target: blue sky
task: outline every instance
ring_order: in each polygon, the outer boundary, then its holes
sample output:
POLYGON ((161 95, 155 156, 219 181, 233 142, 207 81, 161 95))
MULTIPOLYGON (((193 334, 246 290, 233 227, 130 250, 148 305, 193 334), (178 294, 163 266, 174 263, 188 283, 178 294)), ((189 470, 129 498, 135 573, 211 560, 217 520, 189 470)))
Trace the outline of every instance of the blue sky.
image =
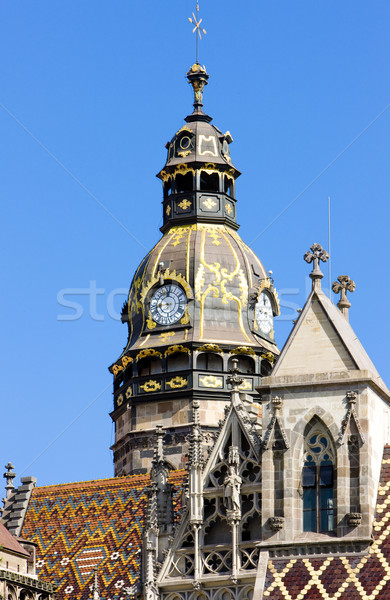
MULTIPOLYGON (((196 4, 190 0, 154 1, 4 1, 0 3, 0 129, 2 294, 0 299, 3 424, 0 457, 14 462, 18 474, 36 475, 40 485, 112 476, 111 377, 107 369, 126 344, 126 327, 112 316, 119 311, 136 266, 160 236, 162 187, 155 176, 165 162, 165 145, 192 109, 192 96, 184 75, 194 60, 195 42, 188 19, 196 4), (64 296, 80 303, 84 312, 77 320, 60 320, 75 312, 57 303, 64 296), (68 291, 94 288, 100 289, 94 309, 89 296, 68 291)), ((200 44, 200 59, 211 75, 204 96, 205 108, 220 129, 232 132, 232 161, 243 173, 237 185, 239 232, 273 273, 282 303, 282 319, 277 326, 277 341, 281 347, 296 316, 295 308, 304 305, 310 268, 301 257, 314 241, 328 247, 327 196, 332 196, 332 278, 345 273, 357 282, 350 313, 351 324, 386 382, 390 382, 387 342, 390 333, 388 308, 389 150, 390 119, 388 2, 281 0, 277 2, 204 0, 199 6, 207 34, 200 44)))

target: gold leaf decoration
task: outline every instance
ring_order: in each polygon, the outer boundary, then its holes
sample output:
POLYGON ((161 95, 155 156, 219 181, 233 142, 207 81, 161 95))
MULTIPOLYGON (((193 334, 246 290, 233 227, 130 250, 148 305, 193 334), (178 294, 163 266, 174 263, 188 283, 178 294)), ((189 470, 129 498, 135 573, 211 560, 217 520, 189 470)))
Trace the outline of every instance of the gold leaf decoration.
POLYGON ((188 384, 188 380, 183 378, 179 376, 177 376, 168 381, 166 381, 166 385, 172 388, 173 389, 179 389, 186 386, 188 384))
POLYGON ((215 352, 221 354, 223 354, 223 352, 221 348, 216 344, 214 344, 208 343, 210 344, 205 344, 197 348, 197 351, 200 352, 215 352))
POLYGON ((166 356, 181 352, 190 355, 191 353, 190 349, 181 345, 172 345, 174 346, 169 346, 166 350, 164 355, 166 356))
POLYGON ((242 269, 240 269, 239 274, 239 289, 241 293, 240 298, 241 304, 244 309, 248 299, 248 285, 247 280, 244 273, 242 269))
POLYGON ((169 205, 167 205, 166 210, 166 212, 165 210, 167 216, 169 217, 169 216, 171 212, 171 206, 169 205))
POLYGON ((211 198, 206 198, 208 199, 203 200, 201 204, 209 210, 210 210, 216 206, 217 204, 217 202, 211 198))
POLYGON ((154 329, 157 325, 157 324, 153 319, 150 311, 149 309, 148 317, 146 321, 148 329, 150 330, 154 329))
POLYGON ((169 337, 171 337, 175 336, 175 332, 171 331, 167 332, 164 332, 159 335, 159 338, 163 341, 161 342, 165 343, 169 337))
POLYGON ((132 389, 130 385, 126 390, 125 394, 126 398, 126 399, 130 399, 132 396, 132 389))
POLYGON ((185 325, 189 323, 190 321, 190 319, 188 309, 188 304, 185 309, 185 311, 183 316, 180 321, 181 324, 185 325))
POLYGON ((227 202, 225 205, 225 210, 228 214, 230 216, 233 212, 233 210, 231 204, 227 202))
POLYGON ((122 405, 124 399, 123 394, 119 394, 117 398, 117 405, 120 406, 122 405))
POLYGON ((248 390, 252 390, 252 380, 250 379, 244 379, 243 383, 238 386, 238 389, 242 391, 248 390))
POLYGON ((161 383, 158 382, 154 380, 149 380, 142 385, 140 385, 140 388, 144 390, 146 392, 153 392, 159 390, 161 390, 161 383))
POLYGON ((122 364, 125 369, 129 364, 133 362, 133 358, 129 356, 124 356, 122 359, 122 364))
POLYGON ((177 205, 183 210, 185 210, 190 207, 192 203, 188 199, 184 199, 177 205))
POLYGON ((209 376, 199 376, 199 384, 204 387, 211 388, 222 388, 223 386, 223 379, 222 377, 218 377, 211 375, 207 375, 209 376))
POLYGON ((269 361, 272 365, 275 359, 274 355, 270 352, 268 352, 266 353, 261 354, 261 358, 262 358, 269 361))
MULTIPOLYGON (((159 284, 161 276, 162 276, 164 280, 171 281, 175 281, 181 285, 185 291, 188 298, 192 298, 192 291, 191 287, 183 276, 175 270, 171 271, 168 267, 163 274, 157 272, 147 283, 142 286, 140 297, 140 300, 143 304, 150 289, 155 285, 159 284)), ((184 230, 183 235, 188 231, 189 227, 181 227, 179 228, 174 228, 175 234, 184 230)))
POLYGON ((256 354, 254 350, 252 348, 243 346, 240 346, 230 351, 229 354, 247 354, 255 356, 256 354))
POLYGON ((148 349, 144 349, 142 350, 137 354, 135 359, 137 362, 142 359, 149 356, 153 357, 162 358, 162 354, 158 351, 154 349, 150 348, 148 349))
POLYGON ((117 376, 119 372, 123 370, 123 367, 120 365, 113 365, 112 367, 112 371, 115 377, 117 376))

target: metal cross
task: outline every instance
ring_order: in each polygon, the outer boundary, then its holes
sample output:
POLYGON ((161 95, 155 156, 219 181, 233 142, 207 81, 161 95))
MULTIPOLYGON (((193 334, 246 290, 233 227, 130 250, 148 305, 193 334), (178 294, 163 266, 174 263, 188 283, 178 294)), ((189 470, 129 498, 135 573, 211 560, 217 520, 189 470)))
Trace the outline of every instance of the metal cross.
POLYGON ((194 25, 195 25, 192 32, 196 34, 196 60, 197 64, 199 62, 198 57, 199 43, 199 39, 202 39, 201 33, 205 34, 206 36, 206 31, 202 26, 201 28, 202 19, 199 19, 199 4, 197 1, 196 8, 196 17, 194 13, 192 13, 192 17, 193 18, 189 17, 189 22, 194 25))

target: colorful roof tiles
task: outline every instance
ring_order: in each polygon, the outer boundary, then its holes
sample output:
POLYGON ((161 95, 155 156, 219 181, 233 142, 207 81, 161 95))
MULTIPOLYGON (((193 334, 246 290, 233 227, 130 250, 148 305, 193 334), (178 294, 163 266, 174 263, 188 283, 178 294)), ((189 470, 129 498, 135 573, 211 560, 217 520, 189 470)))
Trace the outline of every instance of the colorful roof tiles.
MULTIPOLYGON (((23 528, 23 537, 37 543, 37 573, 40 578, 58 585, 57 599, 86 600, 90 598, 95 567, 97 568, 100 589, 104 591, 104 599, 118 600, 126 597, 125 588, 130 588, 139 581, 142 537, 146 511, 146 489, 150 482, 149 476, 143 475, 37 488, 33 492, 23 528)), ((178 492, 186 475, 186 471, 175 471, 170 478, 176 492, 174 502, 177 503, 178 492)))

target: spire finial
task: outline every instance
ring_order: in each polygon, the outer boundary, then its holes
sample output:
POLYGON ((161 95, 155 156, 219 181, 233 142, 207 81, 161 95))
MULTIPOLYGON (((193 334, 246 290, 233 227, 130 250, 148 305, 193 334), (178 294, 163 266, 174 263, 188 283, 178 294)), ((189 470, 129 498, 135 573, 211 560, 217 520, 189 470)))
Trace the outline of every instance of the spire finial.
POLYGON ((319 267, 319 260, 325 262, 329 259, 329 255, 322 247, 319 243, 315 243, 309 248, 311 249, 304 254, 304 260, 309 264, 313 261, 313 269, 309 276, 312 278, 313 285, 313 289, 321 289, 321 280, 324 276, 319 267))
POLYGON ((194 108, 195 110, 203 106, 203 91, 204 87, 208 82, 209 76, 204 65, 203 67, 198 63, 194 63, 190 69, 187 73, 187 77, 189 82, 192 86, 194 91, 194 108))
POLYGON ((196 63, 199 64, 199 42, 202 38, 201 34, 206 35, 206 31, 202 26, 201 28, 202 19, 199 18, 199 1, 196 4, 196 17, 193 11, 192 16, 193 18, 189 17, 189 22, 194 25, 193 32, 196 36, 196 63))
POLYGON ((97 568, 95 568, 94 571, 94 582, 92 587, 93 591, 93 600, 100 600, 99 588, 97 572, 98 572, 97 568))
POLYGON ((234 358, 232 361, 232 369, 230 369, 230 373, 232 374, 227 377, 227 383, 231 385, 233 391, 237 391, 240 385, 243 383, 244 379, 241 374, 241 372, 238 367, 238 359, 234 358))
POLYGON ((332 288, 333 292, 337 293, 341 292, 339 301, 337 305, 340 310, 347 321, 349 320, 349 309, 351 305, 348 299, 346 294, 347 290, 350 292, 354 292, 356 287, 355 282, 350 279, 348 275, 342 275, 337 277, 337 281, 333 282, 332 288))
POLYGON ((13 471, 14 467, 14 466, 10 461, 6 466, 5 464, 5 469, 7 469, 7 471, 3 476, 6 480, 7 481, 7 485, 5 486, 6 492, 6 498, 8 498, 14 488, 13 481, 16 475, 13 471))

